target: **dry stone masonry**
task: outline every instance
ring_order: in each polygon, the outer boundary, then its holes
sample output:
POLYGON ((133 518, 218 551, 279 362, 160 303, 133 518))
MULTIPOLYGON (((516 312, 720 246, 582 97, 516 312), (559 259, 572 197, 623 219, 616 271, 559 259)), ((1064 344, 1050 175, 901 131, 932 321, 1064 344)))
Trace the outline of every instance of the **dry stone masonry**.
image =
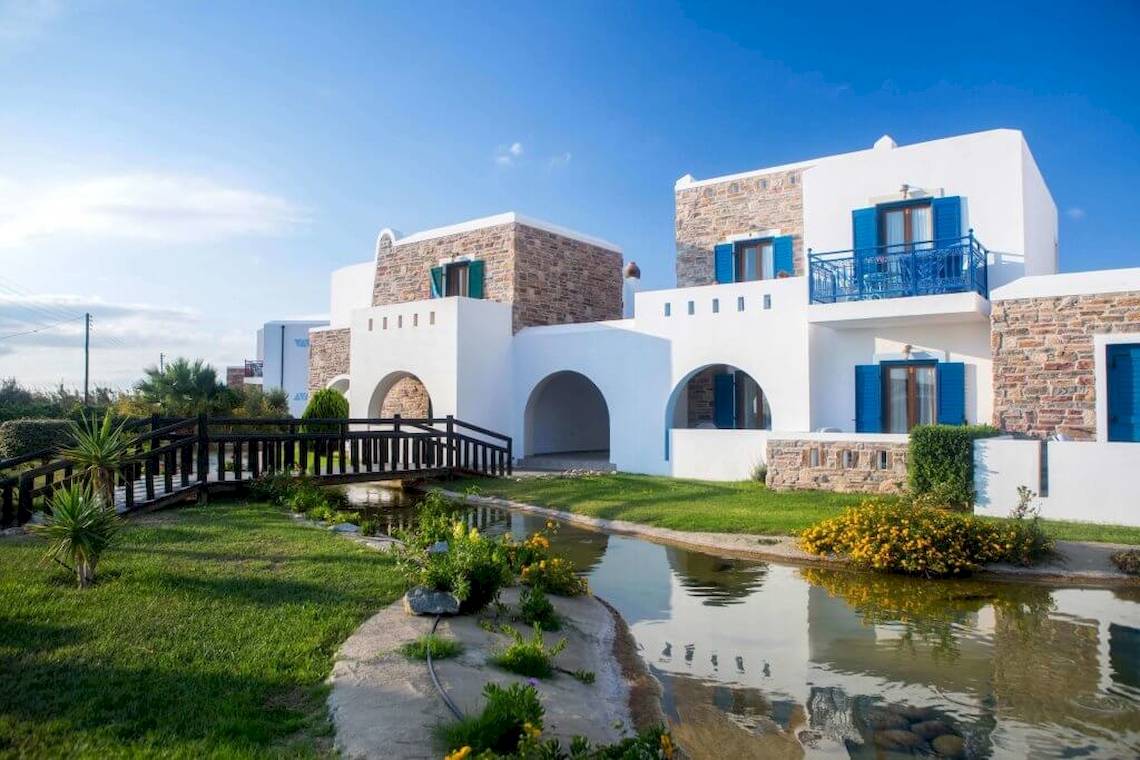
POLYGON ((381 405, 380 417, 390 418, 398 414, 403 417, 423 419, 431 416, 431 408, 429 395, 426 388, 416 377, 409 376, 400 379, 390 388, 381 405))
POLYGON ((310 332, 309 390, 312 392, 327 386, 329 382, 339 375, 347 374, 349 370, 350 338, 350 328, 315 330, 310 332))
POLYGON ((907 478, 907 458, 908 444, 902 443, 857 441, 828 441, 793 439, 769 439, 767 446, 767 486, 777 491, 796 490, 822 490, 838 492, 879 493, 893 494, 904 491, 907 478))
POLYGON ((716 183, 678 189, 675 193, 676 278, 678 287, 707 285, 715 282, 713 247, 717 243, 730 236, 779 228, 781 235, 793 235, 795 275, 804 275, 802 173, 797 169, 727 180, 716 183))
POLYGON ((1093 336, 1097 334, 1140 332, 1140 291, 1072 296, 1028 298, 994 302, 991 314, 991 345, 993 360, 994 425, 1007 432, 1043 438, 1059 433, 1075 440, 1094 440, 1096 436, 1096 393, 1093 336))

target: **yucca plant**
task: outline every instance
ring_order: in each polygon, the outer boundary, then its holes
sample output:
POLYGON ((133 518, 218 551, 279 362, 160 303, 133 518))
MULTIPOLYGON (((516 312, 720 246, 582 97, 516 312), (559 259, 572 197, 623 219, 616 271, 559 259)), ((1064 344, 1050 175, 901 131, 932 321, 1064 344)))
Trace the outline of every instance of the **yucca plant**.
POLYGON ((130 456, 135 436, 125 429, 125 422, 116 425, 109 410, 100 424, 95 415, 84 417, 80 423, 73 423, 70 433, 71 442, 60 451, 61 455, 70 460, 79 468, 94 491, 112 509, 114 504, 114 492, 115 474, 125 463, 130 456))
POLYGON ((76 484, 56 492, 52 500, 52 512, 42 524, 28 526, 33 533, 48 540, 51 544, 44 557, 45 561, 54 561, 75 572, 80 590, 93 584, 97 564, 104 550, 111 545, 120 528, 120 520, 112 507, 107 506, 100 496, 87 485, 76 484))

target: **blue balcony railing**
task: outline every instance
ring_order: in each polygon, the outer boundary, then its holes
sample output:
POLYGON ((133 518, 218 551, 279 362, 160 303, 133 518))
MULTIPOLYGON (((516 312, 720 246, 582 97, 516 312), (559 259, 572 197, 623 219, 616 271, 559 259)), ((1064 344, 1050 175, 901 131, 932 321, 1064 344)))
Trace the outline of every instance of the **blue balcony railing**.
POLYGON ((972 229, 966 237, 825 253, 808 253, 810 303, 833 303, 949 293, 974 292, 988 298, 988 251, 974 238, 972 229))

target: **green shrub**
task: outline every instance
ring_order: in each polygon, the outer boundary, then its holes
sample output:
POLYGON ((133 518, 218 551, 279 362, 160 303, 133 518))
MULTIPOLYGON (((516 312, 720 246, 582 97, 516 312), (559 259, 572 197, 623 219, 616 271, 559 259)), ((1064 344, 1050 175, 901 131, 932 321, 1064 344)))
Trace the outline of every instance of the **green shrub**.
POLYGON ((577 680, 586 685, 591 685, 595 683, 596 675, 593 671, 589 671, 580 669, 572 672, 571 675, 577 680))
POLYGON ((974 500, 973 475, 973 443, 976 439, 990 437, 1000 434, 998 430, 988 425, 957 426, 947 425, 919 425, 911 430, 908 454, 908 471, 909 485, 913 494, 920 495, 937 490, 938 498, 948 506, 960 509, 970 508, 974 500))
POLYGON ((79 588, 87 588, 93 583, 98 562, 104 552, 114 541, 122 524, 113 508, 107 507, 94 489, 87 485, 73 485, 55 493, 52 502, 52 511, 41 525, 29 524, 29 531, 51 542, 44 560, 56 561, 75 572, 79 588), (73 564, 67 565, 65 559, 73 564))
POLYGON ((285 506, 287 501, 293 490, 296 478, 288 474, 282 473, 263 474, 253 481, 249 487, 251 495, 260 500, 268 501, 279 506, 285 506))
POLYGON ((1052 547, 1047 537, 1043 545, 1036 522, 1016 519, 999 523, 936 508, 915 506, 910 504, 868 502, 805 530, 800 537, 800 546, 811 554, 844 556, 859 568, 933 577, 959 575, 973 571, 986 564, 998 562, 1033 563, 1052 547))
POLYGON ((401 647, 401 653, 409 659, 426 660, 429 650, 433 660, 440 660, 452 658, 458 656, 463 650, 462 644, 456 640, 442 637, 435 634, 425 634, 401 647))
POLYGON ((0 423, 0 460, 14 458, 44 449, 56 449, 70 441, 71 424, 70 420, 52 419, 17 419, 0 423))
POLYGON ((578 575, 572 562, 559 556, 524 566, 520 574, 520 581, 524 584, 558 596, 576 596, 589 592, 588 580, 578 575))
POLYGON ((503 650, 492 655, 489 662, 508 671, 520 675, 538 678, 548 678, 554 673, 553 660, 567 645, 565 637, 552 647, 545 647, 541 626, 535 626, 531 639, 527 640, 514 628, 506 628, 513 639, 513 643, 503 650))
POLYGON ((469 747, 473 756, 486 752, 507 755, 514 753, 527 733, 540 733, 543 725, 544 710, 538 698, 537 691, 531 685, 513 684, 505 687, 494 683, 487 683, 482 690, 487 703, 479 714, 440 728, 440 738, 450 751, 469 747))
POLYGON ((561 621, 553 605, 540 588, 524 588, 519 597, 518 619, 533 627, 548 631, 556 631, 561 629, 561 621))
POLYGON ((768 468, 767 464, 759 463, 752 468, 751 475, 752 480, 762 483, 766 483, 768 468))
MULTIPOLYGON (((302 420, 315 419, 347 419, 349 415, 349 405, 347 400, 341 392, 332 388, 324 388, 313 393, 302 415, 302 420)), ((338 425, 330 423, 328 424, 309 424, 304 426, 305 432, 337 432, 338 425)))
POLYGON ((1111 557, 1112 562, 1124 573, 1130 575, 1140 575, 1140 550, 1134 549, 1115 552, 1111 557))
POLYGON ((428 552, 425 546, 409 544, 397 550, 398 564, 409 586, 421 585, 434 590, 451 592, 461 601, 460 611, 465 613, 477 612, 497 597, 502 588, 511 582, 512 577, 505 552, 499 543, 482 536, 476 528, 469 528, 461 522, 455 520, 447 537, 448 549, 443 552, 428 552))

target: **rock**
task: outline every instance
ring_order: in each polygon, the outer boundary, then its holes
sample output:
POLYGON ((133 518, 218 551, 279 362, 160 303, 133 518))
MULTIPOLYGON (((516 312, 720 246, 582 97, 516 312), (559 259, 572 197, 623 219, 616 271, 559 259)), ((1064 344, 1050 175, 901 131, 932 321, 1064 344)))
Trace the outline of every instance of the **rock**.
POLYGON ((446 540, 442 540, 436 542, 426 549, 428 554, 446 554, 449 550, 449 544, 446 540))
POLYGON ((459 612, 460 602, 454 595, 449 592, 436 591, 417 586, 404 595, 404 608, 408 615, 454 615, 459 612))
POLYGON ((876 731, 892 729, 908 729, 910 722, 906 718, 893 712, 889 712, 884 710, 876 710, 868 715, 867 720, 867 725, 876 731))
POLYGON ((23 527, 13 527, 0 531, 0 535, 7 536, 13 536, 24 535, 26 532, 23 527))
POLYGON ((875 744, 883 749, 892 750, 903 750, 915 748, 923 744, 923 738, 908 730, 894 729, 889 730, 877 731, 874 736, 875 744))
POLYGON ((926 707, 917 707, 906 705, 892 705, 890 710, 906 718, 910 721, 925 721, 933 719, 936 714, 932 708, 926 707))
POLYGON ((351 523, 339 523, 331 526, 329 530, 338 533, 354 534, 360 532, 359 526, 351 523))
POLYGON ((926 740, 929 741, 939 736, 953 733, 952 728, 940 720, 929 720, 920 722, 910 726, 910 730, 926 740))
POLYGON ((961 737, 950 734, 946 734, 936 737, 931 743, 933 748, 936 753, 941 756, 951 758, 963 757, 965 747, 964 741, 961 737))

